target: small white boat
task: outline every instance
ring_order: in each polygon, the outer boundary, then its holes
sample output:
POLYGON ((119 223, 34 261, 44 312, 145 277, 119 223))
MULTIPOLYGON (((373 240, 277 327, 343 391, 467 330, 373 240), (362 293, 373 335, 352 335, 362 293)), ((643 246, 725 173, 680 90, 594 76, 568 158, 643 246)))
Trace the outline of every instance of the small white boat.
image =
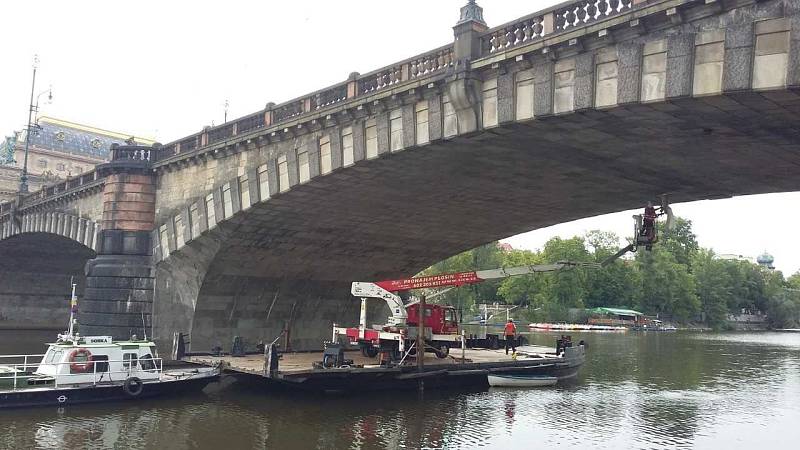
POLYGON ((527 326, 534 330, 559 331, 600 331, 604 332, 608 331, 613 332, 623 332, 628 331, 628 328, 623 326, 600 325, 588 324, 578 324, 556 323, 532 323, 527 326))
POLYGON ((162 360, 158 356, 155 343, 147 339, 139 340, 133 335, 129 341, 114 341, 112 336, 81 336, 75 331, 77 303, 74 283, 71 303, 72 307, 68 331, 60 335, 55 343, 49 344, 47 352, 43 355, 0 355, 0 409, 37 406, 63 406, 82 403, 138 399, 202 389, 211 382, 220 379, 222 367, 164 370, 162 360))
POLYGON ((497 387, 532 387, 551 386, 556 384, 558 380, 557 377, 530 375, 531 376, 519 375, 488 375, 488 381, 490 386, 497 387))

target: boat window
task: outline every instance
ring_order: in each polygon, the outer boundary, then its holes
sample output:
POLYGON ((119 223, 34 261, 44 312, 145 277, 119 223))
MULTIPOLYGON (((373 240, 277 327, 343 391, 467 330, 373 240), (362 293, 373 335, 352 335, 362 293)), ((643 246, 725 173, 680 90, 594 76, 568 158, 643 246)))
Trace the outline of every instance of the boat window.
POLYGON ((59 350, 55 350, 57 351, 52 351, 49 355, 46 362, 49 363, 57 363, 61 362, 61 358, 63 354, 63 352, 59 350))
POLYGON ((455 317, 454 315, 455 311, 451 310, 446 310, 445 313, 445 320, 448 321, 453 322, 455 321, 455 317))
POLYGON ((150 354, 152 354, 154 358, 158 358, 158 355, 157 350, 155 346, 151 346, 150 348, 149 346, 150 354))
POLYGON ((92 359, 94 363, 95 371, 97 373, 103 373, 109 371, 108 355, 92 355, 92 359))
POLYGON ((124 353, 123 356, 123 367, 127 369, 133 367, 135 368, 137 365, 137 355, 134 353, 124 353))
POLYGON ((144 354, 139 360, 140 366, 142 370, 155 370, 156 368, 155 362, 154 362, 152 358, 154 358, 149 354, 144 354))

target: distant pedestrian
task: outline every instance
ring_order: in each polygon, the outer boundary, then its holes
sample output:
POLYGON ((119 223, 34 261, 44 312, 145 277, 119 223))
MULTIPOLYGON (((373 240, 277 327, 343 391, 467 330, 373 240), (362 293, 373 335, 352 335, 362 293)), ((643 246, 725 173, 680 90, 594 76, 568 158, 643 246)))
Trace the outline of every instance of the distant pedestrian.
POLYGON ((505 338, 505 351, 507 355, 510 347, 512 348, 512 352, 516 354, 516 342, 515 337, 517 330, 512 318, 508 322, 505 326, 504 332, 505 338))

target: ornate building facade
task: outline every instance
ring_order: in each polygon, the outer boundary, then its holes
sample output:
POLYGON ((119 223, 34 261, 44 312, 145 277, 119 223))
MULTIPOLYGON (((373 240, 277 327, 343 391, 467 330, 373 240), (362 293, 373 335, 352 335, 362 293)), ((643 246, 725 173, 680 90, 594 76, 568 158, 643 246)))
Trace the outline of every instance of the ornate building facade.
MULTIPOLYGON (((112 143, 122 144, 132 139, 139 145, 152 145, 155 141, 136 137, 122 133, 109 131, 49 117, 40 117, 35 126, 35 131, 31 133, 28 154, 28 182, 30 191, 35 191, 45 185, 76 176, 91 170, 97 165, 107 161, 112 143)), ((12 140, 13 151, 4 151, 7 161, 0 166, 0 202, 14 199, 18 192, 24 159, 25 145, 25 133, 17 133, 16 143, 12 140)))

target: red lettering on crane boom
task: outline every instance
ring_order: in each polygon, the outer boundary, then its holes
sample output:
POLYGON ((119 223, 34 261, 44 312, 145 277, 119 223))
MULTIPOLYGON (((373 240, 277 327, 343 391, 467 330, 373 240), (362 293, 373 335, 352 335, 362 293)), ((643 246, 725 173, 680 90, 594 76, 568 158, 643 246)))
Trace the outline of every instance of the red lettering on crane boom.
POLYGON ((459 286, 467 284, 472 284, 485 281, 478 277, 476 271, 465 272, 418 277, 404 279, 375 282, 375 284, 388 291, 393 292, 414 289, 428 288, 448 286, 459 286))

